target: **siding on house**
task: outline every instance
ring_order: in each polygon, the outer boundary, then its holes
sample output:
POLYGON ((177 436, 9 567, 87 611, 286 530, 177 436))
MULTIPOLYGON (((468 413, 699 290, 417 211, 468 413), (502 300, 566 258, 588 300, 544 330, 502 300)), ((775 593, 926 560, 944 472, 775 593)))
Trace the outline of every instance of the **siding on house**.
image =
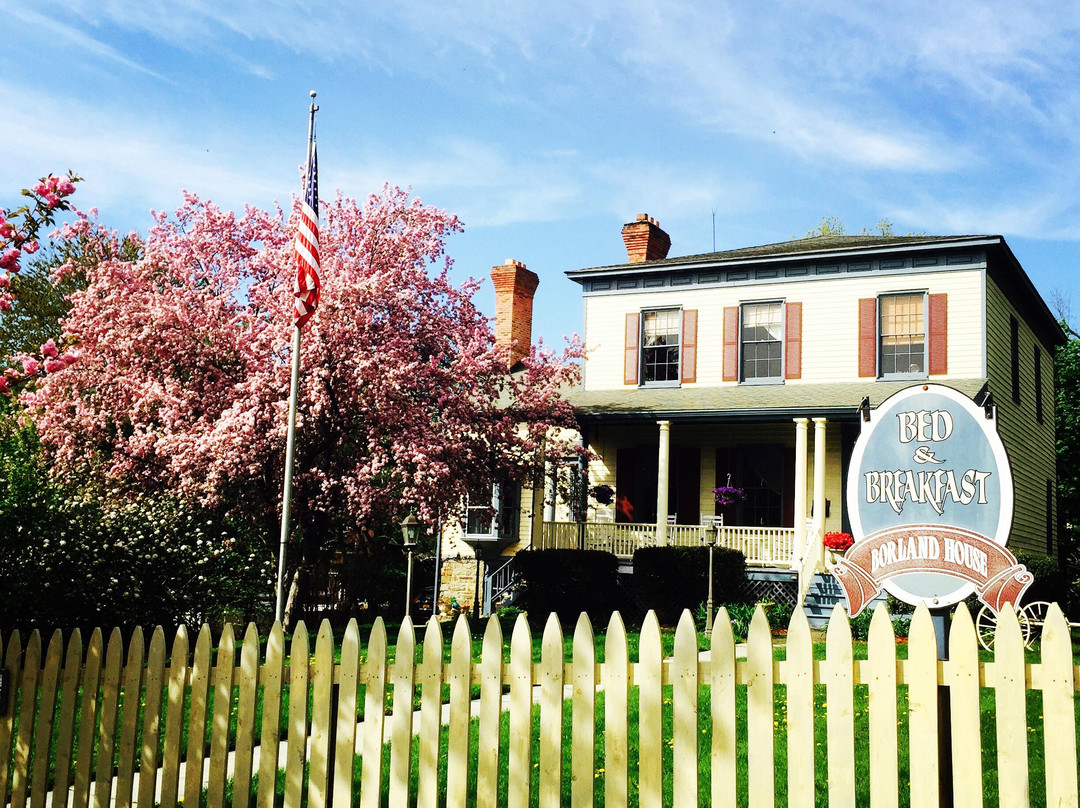
POLYGON ((626 315, 653 308, 678 308, 697 310, 696 386, 734 385, 739 382, 723 382, 724 308, 746 303, 776 301, 801 304, 802 321, 801 378, 785 380, 789 384, 851 381, 858 377, 858 300, 889 293, 922 291, 948 295, 948 374, 933 379, 982 377, 985 360, 982 338, 982 296, 985 260, 957 269, 936 268, 923 272, 909 271, 902 275, 874 275, 818 277, 798 282, 760 283, 700 288, 646 289, 585 296, 587 331, 584 383, 586 391, 625 388, 626 315))
MULTIPOLYGON (((997 283, 988 277, 986 284, 988 382, 997 407, 999 431, 1009 457, 1014 476, 1015 506, 1010 549, 1045 553, 1046 549, 1047 518, 1046 507, 1046 480, 1054 480, 1056 485, 1055 418, 1052 359, 1054 348, 1040 343, 1042 367, 1042 423, 1037 422, 1033 349, 1038 339, 997 283), (1019 345, 1020 403, 1015 403, 1012 396, 1012 358, 1010 316, 1019 322, 1019 345)), ((1057 524, 1056 497, 1051 502, 1055 553, 1057 524)))

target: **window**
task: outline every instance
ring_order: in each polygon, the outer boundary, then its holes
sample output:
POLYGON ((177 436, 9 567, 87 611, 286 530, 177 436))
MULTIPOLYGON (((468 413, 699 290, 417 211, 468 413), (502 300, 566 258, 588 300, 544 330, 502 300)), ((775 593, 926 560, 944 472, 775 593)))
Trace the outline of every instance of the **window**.
POLYGON ((641 355, 641 384, 679 383, 680 378, 680 330, 681 312, 677 308, 642 312, 641 355))
POLYGON ((1033 348, 1035 408, 1037 423, 1043 423, 1042 367, 1041 352, 1037 345, 1033 348))
POLYGON ((879 298, 879 347, 880 377, 924 377, 926 373, 925 302, 925 293, 887 295, 879 298))
POLYGON ((467 538, 516 539, 518 535, 520 516, 520 486, 513 483, 505 482, 494 485, 490 491, 470 496, 466 509, 465 533, 467 538))
POLYGON ((1011 371, 1011 380, 1012 398, 1015 403, 1019 404, 1021 400, 1020 381, 1019 333, 1019 323, 1016 317, 1010 315, 1010 349, 1011 371))
POLYGON ((740 352, 741 380, 745 382, 775 381, 783 379, 783 339, 784 307, 782 302, 744 304, 741 309, 740 352))

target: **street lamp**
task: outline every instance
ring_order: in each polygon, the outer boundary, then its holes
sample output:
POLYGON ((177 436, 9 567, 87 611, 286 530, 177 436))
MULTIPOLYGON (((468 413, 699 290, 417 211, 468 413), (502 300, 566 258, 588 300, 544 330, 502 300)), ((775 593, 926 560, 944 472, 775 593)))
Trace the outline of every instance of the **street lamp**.
POLYGON ((413 566, 413 549, 417 543, 420 527, 420 523, 413 514, 409 514, 400 524, 403 540, 403 545, 408 553, 406 591, 406 604, 405 615, 409 615, 411 611, 411 582, 413 566))
POLYGON ((707 600, 706 633, 711 635, 713 624, 714 605, 713 598, 713 550, 717 540, 718 534, 718 529, 714 521, 706 528, 706 540, 708 547, 708 591, 707 600))

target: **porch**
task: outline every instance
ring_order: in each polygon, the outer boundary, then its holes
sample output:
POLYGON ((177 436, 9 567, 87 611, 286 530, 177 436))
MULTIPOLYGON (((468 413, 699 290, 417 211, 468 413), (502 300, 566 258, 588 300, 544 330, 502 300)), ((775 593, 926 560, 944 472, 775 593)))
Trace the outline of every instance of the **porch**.
MULTIPOLYGON (((544 521, 539 549, 575 549, 598 550, 609 552, 624 560, 629 560, 637 548, 660 545, 693 547, 707 546, 710 527, 704 524, 689 525, 665 524, 666 539, 658 540, 658 526, 652 523, 576 522, 558 522, 544 521)), ((731 526, 716 524, 716 546, 738 550, 745 556, 747 564, 797 570, 804 552, 797 552, 795 527, 745 526, 731 526)))

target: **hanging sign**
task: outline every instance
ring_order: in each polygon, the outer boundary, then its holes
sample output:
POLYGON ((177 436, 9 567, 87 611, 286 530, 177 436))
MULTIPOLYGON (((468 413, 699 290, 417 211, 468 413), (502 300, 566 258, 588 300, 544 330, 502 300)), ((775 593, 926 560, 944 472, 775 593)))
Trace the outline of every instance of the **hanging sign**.
POLYGON ((847 595, 850 616, 858 615, 882 588, 902 601, 937 608, 953 605, 974 593, 996 611, 1007 602, 1016 604, 1034 578, 1006 547, 1013 515, 1013 486, 1010 465, 996 427, 996 413, 979 406, 957 390, 939 385, 921 384, 899 391, 870 412, 853 451, 847 481, 847 504, 855 542, 832 570, 847 595))

